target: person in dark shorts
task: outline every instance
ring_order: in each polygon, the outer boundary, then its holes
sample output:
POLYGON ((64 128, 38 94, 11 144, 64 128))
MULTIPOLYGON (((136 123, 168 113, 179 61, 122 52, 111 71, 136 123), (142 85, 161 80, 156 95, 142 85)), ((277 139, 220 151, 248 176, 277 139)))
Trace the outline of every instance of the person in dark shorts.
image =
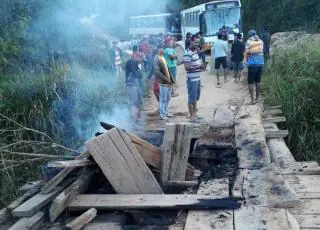
POLYGON ((233 64, 233 68, 235 81, 236 82, 240 81, 241 73, 241 72, 243 68, 243 63, 242 63, 244 58, 245 46, 241 40, 242 39, 242 35, 240 33, 236 35, 236 39, 234 43, 232 45, 231 52, 231 56, 232 54, 231 60, 233 64))
POLYGON ((212 50, 213 59, 215 60, 215 67, 217 79, 217 85, 220 86, 220 72, 219 74, 221 65, 223 67, 224 75, 224 81, 226 84, 227 80, 227 60, 228 46, 228 42, 221 39, 223 38, 222 34, 218 34, 218 39, 214 44, 212 50))
POLYGON ((251 104, 254 104, 259 102, 261 91, 261 81, 264 63, 264 46, 263 42, 258 36, 255 30, 250 30, 248 33, 249 38, 246 43, 245 48, 245 56, 247 61, 248 71, 248 79, 249 91, 251 99, 251 104), (256 91, 256 95, 254 98, 254 87, 256 91))

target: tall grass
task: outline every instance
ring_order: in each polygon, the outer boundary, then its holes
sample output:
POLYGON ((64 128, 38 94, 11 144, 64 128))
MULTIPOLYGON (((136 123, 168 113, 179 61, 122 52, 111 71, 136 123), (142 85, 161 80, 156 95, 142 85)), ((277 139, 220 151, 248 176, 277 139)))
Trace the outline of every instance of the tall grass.
POLYGON ((264 100, 267 105, 282 105, 282 109, 287 121, 286 127, 289 131, 289 135, 287 140, 288 144, 297 161, 315 160, 320 162, 320 97, 320 43, 312 42, 303 45, 295 46, 290 46, 290 48, 279 49, 274 52, 266 68, 266 73, 264 79, 264 100))
POLYGON ((104 68, 84 68, 77 64, 51 63, 49 71, 36 73, 29 72, 1 79, 0 88, 0 209, 19 195, 18 189, 23 183, 41 177, 42 166, 50 159, 57 157, 63 159, 77 153, 69 149, 77 149, 82 146, 85 139, 93 136, 94 127, 99 126, 99 115, 111 115, 116 108, 125 105, 124 79, 116 79, 104 68))

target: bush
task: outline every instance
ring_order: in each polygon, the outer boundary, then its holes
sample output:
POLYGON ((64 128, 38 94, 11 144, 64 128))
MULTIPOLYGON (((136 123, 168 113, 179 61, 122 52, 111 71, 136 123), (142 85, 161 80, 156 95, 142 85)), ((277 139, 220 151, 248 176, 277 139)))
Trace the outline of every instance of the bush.
POLYGON ((320 86, 320 45, 314 42, 288 49, 281 49, 274 51, 270 61, 266 68, 266 73, 264 81, 264 98, 267 105, 282 105, 282 109, 284 114, 287 119, 287 127, 289 130, 288 145, 295 157, 297 161, 314 160, 320 162, 320 148, 319 141, 320 131, 319 127, 320 117, 320 102, 319 98, 320 86))

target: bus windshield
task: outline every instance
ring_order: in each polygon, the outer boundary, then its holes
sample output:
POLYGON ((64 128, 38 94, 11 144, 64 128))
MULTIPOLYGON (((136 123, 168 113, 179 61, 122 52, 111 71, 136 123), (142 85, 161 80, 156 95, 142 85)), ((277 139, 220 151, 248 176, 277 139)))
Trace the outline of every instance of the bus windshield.
POLYGON ((238 26, 240 22, 241 15, 239 6, 238 8, 233 8, 217 9, 210 11, 205 11, 206 31, 205 36, 213 36, 217 34, 219 30, 222 26, 226 26, 227 29, 232 31, 232 29, 238 26))

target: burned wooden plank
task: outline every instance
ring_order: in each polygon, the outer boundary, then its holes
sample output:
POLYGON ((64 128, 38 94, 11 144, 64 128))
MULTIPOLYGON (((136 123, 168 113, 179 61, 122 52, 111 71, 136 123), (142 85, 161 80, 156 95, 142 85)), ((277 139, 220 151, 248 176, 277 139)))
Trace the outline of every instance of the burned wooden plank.
POLYGON ((239 168, 246 169, 258 169, 268 165, 271 163, 270 153, 266 143, 264 129, 262 122, 261 114, 261 110, 258 105, 254 105, 246 107, 242 106, 239 111, 235 127, 235 137, 236 141, 237 153, 239 161, 239 168))
POLYGON ((297 221, 287 210, 255 206, 249 206, 247 207, 243 207, 239 209, 234 211, 234 221, 235 229, 240 230, 255 230, 259 229, 272 230, 276 229, 287 230, 300 230, 299 225, 297 221))
POLYGON ((49 215, 51 222, 54 222, 58 217, 65 209, 73 198, 77 195, 81 193, 85 192, 94 173, 95 172, 91 171, 84 170, 77 180, 74 182, 67 188, 54 199, 50 207, 49 211, 49 215))
POLYGON ((15 217, 31 217, 49 203, 62 191, 64 187, 58 187, 57 189, 52 192, 47 194, 43 194, 39 193, 34 196, 20 205, 20 206, 16 208, 12 211, 12 215, 15 217))
POLYGON ((67 168, 74 167, 72 168, 79 167, 94 165, 96 163, 92 161, 87 159, 79 159, 81 160, 77 160, 59 161, 53 161, 48 163, 47 165, 48 167, 57 168, 67 168))
POLYGON ((166 184, 167 186, 172 187, 194 187, 198 185, 199 184, 198 181, 168 181, 166 184))
POLYGON ((64 228, 66 230, 79 230, 83 228, 95 218, 97 214, 97 210, 94 208, 92 208, 90 209, 75 219, 71 222, 67 224, 64 228))
MULTIPOLYGON (((233 230, 233 209, 229 210, 204 210, 200 211, 194 210, 189 210, 187 218, 185 228, 185 230, 218 230, 222 229, 227 230, 233 230)), ((224 197, 229 196, 229 180, 226 178, 222 179, 217 179, 211 180, 206 183, 202 182, 198 190, 197 194, 202 195, 209 195, 213 197, 224 197)))
POLYGON ((192 126, 189 124, 167 124, 166 129, 164 140, 162 147, 163 153, 162 151, 161 172, 161 181, 164 186, 169 181, 184 181, 186 172, 187 165, 190 149, 191 140, 192 136, 192 126))
POLYGON ((67 206, 71 210, 86 210, 91 207, 98 209, 105 210, 121 210, 125 209, 129 210, 146 209, 196 209, 231 208, 239 208, 240 205, 234 200, 228 197, 216 199, 212 196, 204 195, 190 195, 180 194, 176 195, 158 194, 147 194, 143 195, 139 194, 119 194, 115 195, 79 195, 67 206))
POLYGON ((86 142, 86 145, 90 153, 105 175, 117 193, 136 194, 157 194, 162 193, 161 188, 150 170, 125 133, 117 128, 115 128, 97 137, 90 141, 86 142))
POLYGON ((34 230, 39 228, 41 223, 45 220, 44 219, 45 216, 43 212, 39 212, 30 217, 25 217, 18 220, 14 225, 9 228, 9 230, 34 230))
POLYGON ((264 206, 275 208, 287 208, 299 206, 300 202, 294 190, 290 186, 286 180, 281 176, 280 171, 273 163, 269 166, 263 168, 259 170, 248 170, 247 175, 244 179, 242 194, 243 194, 247 204, 259 205, 264 206))
MULTIPOLYGON (((53 191, 72 171, 74 168, 75 167, 71 167, 69 168, 65 168, 61 171, 54 177, 49 181, 42 187, 41 192, 43 194, 47 194, 53 191)), ((88 157, 89 153, 87 152, 83 152, 83 153, 76 157, 75 159, 77 160, 82 159, 88 157)))

